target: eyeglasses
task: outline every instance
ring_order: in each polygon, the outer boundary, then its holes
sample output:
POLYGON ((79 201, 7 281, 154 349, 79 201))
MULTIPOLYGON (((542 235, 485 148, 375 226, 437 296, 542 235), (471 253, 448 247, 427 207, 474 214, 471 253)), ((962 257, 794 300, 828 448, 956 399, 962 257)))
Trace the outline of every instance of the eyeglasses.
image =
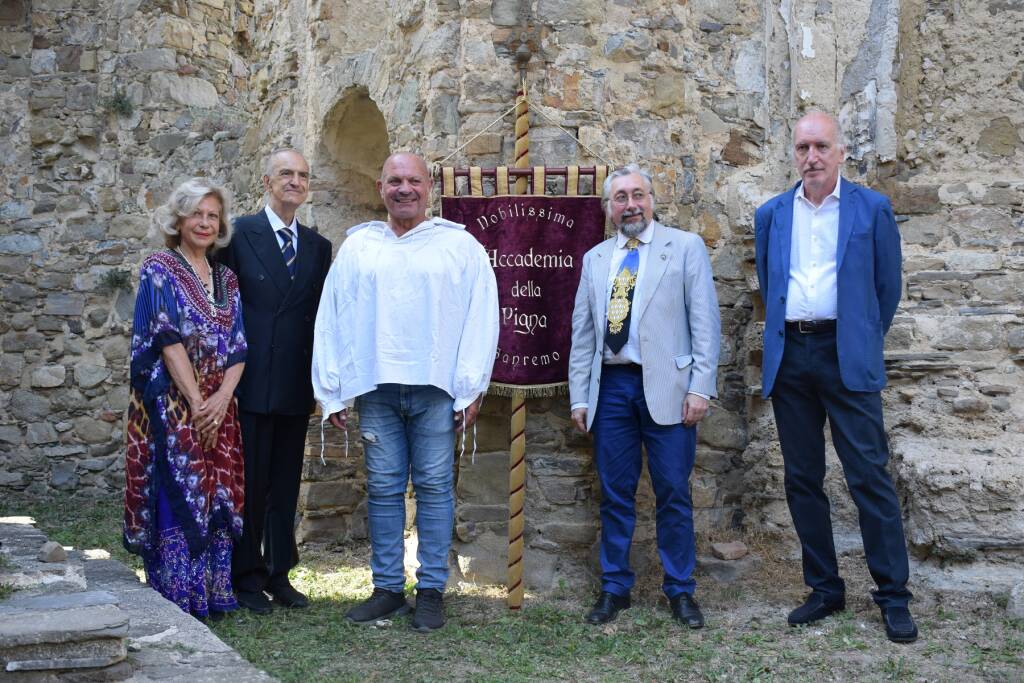
POLYGON ((641 203, 651 194, 647 192, 638 190, 631 194, 621 193, 615 195, 611 200, 611 202, 619 206, 627 205, 631 198, 635 204, 641 203))

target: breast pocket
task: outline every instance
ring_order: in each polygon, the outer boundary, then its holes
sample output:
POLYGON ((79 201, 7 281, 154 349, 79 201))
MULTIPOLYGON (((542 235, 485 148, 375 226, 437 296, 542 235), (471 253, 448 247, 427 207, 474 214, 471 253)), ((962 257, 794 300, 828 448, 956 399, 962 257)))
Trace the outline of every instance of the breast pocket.
POLYGON ((874 251, 874 244, 871 232, 862 232, 858 233, 852 233, 846 246, 844 259, 844 263, 850 262, 857 265, 857 269, 861 268, 863 264, 868 263, 872 260, 874 251))

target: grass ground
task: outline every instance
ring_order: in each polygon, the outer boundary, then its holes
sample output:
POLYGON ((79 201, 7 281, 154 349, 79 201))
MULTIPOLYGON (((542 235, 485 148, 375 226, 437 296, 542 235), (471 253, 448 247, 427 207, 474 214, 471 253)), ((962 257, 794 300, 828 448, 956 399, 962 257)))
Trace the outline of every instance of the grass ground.
MULTIPOLYGON (((467 588, 447 594, 448 626, 439 632, 422 635, 409 630, 407 616, 378 627, 357 627, 344 621, 344 612, 371 592, 365 545, 304 549, 302 562, 293 572, 293 583, 313 598, 310 609, 277 611, 263 619, 239 612, 212 626, 215 632, 250 661, 284 681, 827 681, 1024 681, 1024 623, 1009 620, 997 599, 943 594, 920 589, 912 606, 922 634, 917 643, 901 646, 886 641, 878 613, 868 595, 869 581, 861 558, 843 558, 843 572, 848 580, 848 610, 809 628, 790 628, 785 623, 785 613, 802 599, 799 564, 774 555, 770 539, 752 539, 756 550, 765 558, 757 574, 741 582, 721 584, 700 576, 699 598, 709 622, 705 630, 689 631, 673 622, 655 584, 657 577, 646 577, 634 595, 634 605, 608 627, 590 627, 581 620, 594 595, 587 590, 568 588, 543 597, 529 596, 521 613, 509 613, 499 590, 467 588)), ((30 514, 53 539, 81 548, 102 547, 123 558, 119 545, 119 504, 86 505, 37 502, 29 505, 0 504, 0 514, 30 514)))

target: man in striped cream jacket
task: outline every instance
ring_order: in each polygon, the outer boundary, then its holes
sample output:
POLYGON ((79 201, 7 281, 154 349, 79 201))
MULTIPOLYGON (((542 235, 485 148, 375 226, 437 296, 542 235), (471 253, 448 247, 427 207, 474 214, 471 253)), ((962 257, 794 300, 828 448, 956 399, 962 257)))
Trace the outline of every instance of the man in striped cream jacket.
POLYGON ((607 623, 630 604, 630 591, 635 579, 628 563, 636 516, 634 501, 642 465, 641 444, 647 449, 649 470, 656 497, 657 542, 664 572, 663 588, 675 619, 692 628, 701 628, 705 621, 694 596, 695 543, 689 480, 695 457, 696 425, 708 412, 708 400, 716 395, 716 376, 720 339, 720 317, 709 258, 702 240, 695 234, 663 226, 653 219, 654 196, 651 176, 633 163, 610 174, 603 187, 605 209, 618 233, 590 250, 584 257, 583 270, 575 302, 569 372, 572 418, 577 428, 594 435, 595 460, 602 489, 601 594, 587 621, 594 624, 607 623))

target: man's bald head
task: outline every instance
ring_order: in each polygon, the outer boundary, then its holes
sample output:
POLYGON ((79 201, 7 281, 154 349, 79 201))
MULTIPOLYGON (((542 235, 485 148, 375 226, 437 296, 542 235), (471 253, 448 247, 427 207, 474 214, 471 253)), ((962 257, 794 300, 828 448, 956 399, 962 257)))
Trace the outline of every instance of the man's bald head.
POLYGON ((423 176, 429 178, 429 169, 425 161, 420 155, 410 152, 398 152, 391 155, 386 159, 382 168, 381 179, 383 181, 390 170, 394 168, 396 164, 415 167, 421 172, 423 176))
POLYGON ((432 181, 425 160, 417 154, 406 152, 399 152, 388 157, 383 166, 380 180, 375 183, 389 215, 389 222, 393 230, 399 237, 426 220, 426 209, 430 196, 432 181))
POLYGON ((831 131, 832 138, 836 145, 843 146, 843 142, 841 128, 837 118, 829 113, 818 111, 812 111, 799 118, 794 128, 794 137, 797 129, 803 127, 815 125, 825 127, 831 131))
POLYGON ((798 120, 794 128, 793 143, 794 163, 802 178, 804 195, 817 206, 834 190, 838 180, 840 167, 845 157, 846 148, 843 144, 839 124, 835 117, 823 112, 814 111, 805 115, 798 120))

